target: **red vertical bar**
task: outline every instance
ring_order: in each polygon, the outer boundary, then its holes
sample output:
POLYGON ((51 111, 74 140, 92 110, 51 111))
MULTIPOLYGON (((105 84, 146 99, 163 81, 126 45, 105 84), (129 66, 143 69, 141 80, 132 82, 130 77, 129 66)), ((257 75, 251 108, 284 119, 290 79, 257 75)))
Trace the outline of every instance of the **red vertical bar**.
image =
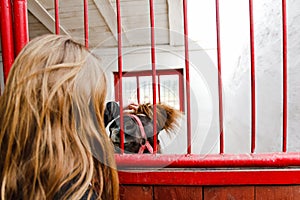
POLYGON ((255 149, 256 131, 256 101, 255 82, 255 59, 254 40, 254 31, 253 12, 253 1, 251 0, 249 0, 249 7, 250 27, 250 41, 251 61, 251 117, 252 121, 251 128, 251 153, 254 153, 255 149))
POLYGON ((188 28, 187 9, 187 0, 183 0, 183 8, 184 26, 184 36, 185 54, 185 60, 186 78, 186 87, 187 105, 187 112, 186 110, 187 116, 187 153, 190 154, 191 154, 191 117, 190 109, 191 111, 190 104, 190 84, 189 65, 189 56, 188 37, 188 28))
POLYGON ((139 105, 140 103, 140 87, 139 76, 136 77, 137 89, 137 101, 139 105))
POLYGON ((154 143, 153 145, 154 153, 158 152, 157 151, 157 136, 156 132, 157 128, 156 119, 157 119, 156 112, 157 114, 156 107, 156 66, 155 47, 155 31, 154 20, 155 22, 154 15, 154 9, 153 0, 149 0, 150 8, 150 15, 151 33, 151 51, 152 69, 152 79, 153 97, 153 139, 154 143))
POLYGON ((17 55, 28 42, 29 41, 28 30, 28 26, 27 7, 27 1, 25 0, 14 0, 13 6, 14 10, 14 21, 15 41, 15 54, 17 55))
POLYGON ((287 28, 286 9, 286 0, 282 0, 282 18, 283 44, 283 147, 282 151, 285 152, 287 151, 287 114, 288 110, 287 105, 287 92, 288 88, 287 77, 287 28))
POLYGON ((121 153, 124 153, 124 139, 125 141, 124 132, 124 127, 123 108, 123 98, 122 91, 123 93, 122 82, 123 73, 122 71, 123 67, 122 56, 122 32, 121 19, 120 0, 116 0, 117 14, 117 22, 118 40, 118 64, 119 82, 119 97, 120 115, 120 145, 121 153))
POLYGON ((4 81, 6 82, 10 69, 14 61, 14 48, 13 33, 12 12, 11 1, 9 0, 1 0, 0 3, 0 12, 1 18, 0 16, 1 24, 1 37, 2 51, 3 65, 4 81))
POLYGON ((119 84, 118 86, 119 80, 119 74, 118 73, 114 73, 114 82, 115 96, 115 101, 119 101, 119 84))
POLYGON ((55 0, 55 28, 56 34, 60 34, 60 30, 59 17, 59 0, 55 0))
POLYGON ((85 45, 87 49, 89 45, 88 40, 89 42, 89 32, 88 17, 88 0, 84 0, 84 29, 85 41, 85 45))
POLYGON ((161 89, 160 85, 161 87, 160 80, 160 75, 158 75, 158 84, 157 82, 158 88, 158 102, 161 103, 161 89))
POLYGON ((222 92, 222 80, 221 61, 221 53, 220 34, 220 26, 219 7, 219 0, 216 0, 216 23, 217 41, 217 53, 218 71, 218 82, 219 100, 219 122, 220 140, 220 154, 223 154, 224 152, 224 139, 223 120, 223 111, 222 92))
POLYGON ((181 73, 178 74, 179 85, 179 94, 178 94, 180 102, 179 101, 180 105, 180 111, 183 112, 184 112, 184 95, 180 93, 182 90, 183 92, 183 74, 181 73))

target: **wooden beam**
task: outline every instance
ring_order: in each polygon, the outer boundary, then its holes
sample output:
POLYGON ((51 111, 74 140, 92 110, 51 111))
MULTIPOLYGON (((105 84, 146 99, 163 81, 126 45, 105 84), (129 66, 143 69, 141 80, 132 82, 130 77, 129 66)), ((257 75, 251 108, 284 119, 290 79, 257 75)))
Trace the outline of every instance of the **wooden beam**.
POLYGON ((183 5, 182 0, 167 0, 168 6, 169 26, 169 31, 170 45, 173 46, 179 46, 184 44, 184 39, 183 34, 184 36, 183 25, 183 5))
MULTIPOLYGON (((99 11, 99 12, 104 19, 104 20, 109 28, 115 39, 118 40, 117 23, 117 16, 112 4, 111 4, 110 0, 93 0, 94 3, 99 11)), ((125 44, 129 44, 128 37, 127 39, 126 33, 126 29, 124 25, 124 23, 122 23, 122 34, 123 32, 122 42, 125 44)))
MULTIPOLYGON (((36 0, 30 0, 28 1, 27 2, 27 7, 30 12, 52 33, 55 33, 55 20, 43 6, 36 0)), ((69 35, 69 34, 66 30, 61 24, 60 27, 60 32, 63 34, 69 35)))

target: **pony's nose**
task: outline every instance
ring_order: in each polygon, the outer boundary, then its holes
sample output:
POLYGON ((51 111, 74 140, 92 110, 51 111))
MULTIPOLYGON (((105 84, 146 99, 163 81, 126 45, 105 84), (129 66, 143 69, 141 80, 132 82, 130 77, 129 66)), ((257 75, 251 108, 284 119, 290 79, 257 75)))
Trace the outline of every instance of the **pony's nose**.
POLYGON ((120 143, 120 139, 119 134, 120 130, 118 129, 114 129, 111 134, 111 138, 112 142, 116 143, 120 143))

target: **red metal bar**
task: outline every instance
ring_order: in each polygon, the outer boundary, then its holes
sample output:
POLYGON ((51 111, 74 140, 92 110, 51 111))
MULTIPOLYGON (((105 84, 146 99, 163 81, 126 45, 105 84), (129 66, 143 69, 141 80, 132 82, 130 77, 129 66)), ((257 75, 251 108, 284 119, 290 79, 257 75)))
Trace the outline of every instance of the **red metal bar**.
POLYGON ((178 76, 179 84, 178 82, 179 86, 179 94, 178 94, 180 102, 179 101, 180 105, 180 111, 183 112, 184 112, 184 95, 182 95, 184 90, 183 87, 184 87, 183 84, 183 74, 182 72, 177 74, 178 76))
POLYGON ((120 145, 121 153, 124 153, 124 142, 125 138, 124 131, 124 127, 123 108, 123 94, 122 96, 123 89, 122 80, 123 74, 122 69, 123 71, 122 49, 122 32, 121 19, 121 15, 120 0, 116 0, 117 16, 117 22, 118 40, 118 67, 119 85, 119 97, 120 115, 120 127, 121 125, 120 132, 120 145))
MULTIPOLYGON (((123 72, 123 77, 127 77, 140 76, 151 76, 152 74, 152 69, 151 71, 149 70, 142 70, 140 71, 129 71, 123 72)), ((181 69, 174 69, 176 70, 170 69, 166 69, 164 70, 163 69, 156 71, 156 74, 159 75, 182 75, 183 73, 181 69)))
POLYGON ((216 185, 214 186, 229 185, 286 185, 299 184, 300 170, 298 169, 283 169, 285 170, 273 169, 265 170, 261 169, 253 170, 255 169, 241 170, 207 170, 196 169, 192 170, 171 170, 149 171, 119 171, 119 179, 121 184, 124 185, 128 184, 133 185, 189 185, 194 186, 199 185, 216 185))
POLYGON ((59 0, 55 0, 55 28, 56 34, 60 34, 60 30, 59 15, 59 0))
POLYGON ((12 8, 11 1, 9 0, 1 0, 0 3, 0 12, 1 18, 0 16, 1 24, 1 37, 3 65, 4 81, 6 82, 10 69, 14 61, 14 46, 12 18, 12 8))
POLYGON ((160 75, 158 75, 158 84, 157 82, 158 88, 158 102, 161 103, 161 89, 160 85, 161 87, 160 80, 160 75))
POLYGON ((286 0, 282 0, 282 20, 283 48, 283 144, 282 151, 285 152, 287 151, 287 114, 288 110, 287 93, 288 88, 287 77, 287 22, 286 15, 287 17, 286 10, 286 0))
POLYGON ((15 41, 14 39, 15 45, 15 55, 17 55, 28 42, 29 41, 28 30, 28 26, 27 7, 27 0, 14 0, 13 4, 14 12, 14 31, 15 41))
POLYGON ((119 89, 119 84, 118 86, 119 80, 119 76, 118 78, 119 74, 115 72, 113 73, 114 75, 114 87, 115 91, 114 89, 115 93, 115 101, 118 102, 119 100, 119 92, 120 94, 119 89))
POLYGON ((221 154, 224 153, 224 138, 223 119, 223 109, 222 90, 222 76, 221 59, 221 55, 220 28, 219 6, 219 0, 216 0, 216 24, 217 42, 217 53, 218 71, 218 82, 219 100, 219 122, 220 140, 220 152, 221 154))
POLYGON ((120 169, 129 168, 139 168, 137 167, 146 168, 212 168, 220 168, 218 167, 227 168, 256 167, 283 167, 300 166, 300 152, 290 153, 286 153, 278 152, 280 153, 258 154, 211 154, 207 155, 191 154, 180 155, 176 154, 164 155, 158 154, 154 155, 148 154, 144 154, 140 155, 136 154, 119 154, 115 155, 116 160, 117 164, 120 169))
POLYGON ((156 65, 155 46, 155 22, 154 7, 153 0, 149 0, 150 8, 150 15, 151 33, 151 52, 152 70, 152 79, 153 97, 153 145, 154 155, 157 151, 157 126, 156 119, 157 119, 156 112, 157 114, 156 107, 156 84, 156 65))
POLYGON ((89 31, 88 16, 88 0, 84 0, 84 29, 85 41, 85 45, 87 49, 89 46, 89 31))
POLYGON ((255 81, 255 59, 254 40, 254 31, 253 12, 253 1, 251 0, 249 0, 249 7, 250 27, 250 41, 251 61, 251 118, 252 122, 251 127, 251 153, 254 153, 256 144, 255 142, 256 138, 256 100, 255 81))
POLYGON ((139 78, 141 77, 137 76, 136 77, 137 91, 137 101, 139 105, 140 103, 140 85, 139 78))
POLYGON ((186 90, 187 108, 186 112, 187 118, 187 153, 190 154, 191 154, 191 117, 190 109, 191 111, 190 104, 190 84, 189 65, 189 55, 188 36, 188 28, 187 9, 187 0, 183 0, 183 4, 184 30, 184 36, 185 54, 185 62, 186 80, 186 90))

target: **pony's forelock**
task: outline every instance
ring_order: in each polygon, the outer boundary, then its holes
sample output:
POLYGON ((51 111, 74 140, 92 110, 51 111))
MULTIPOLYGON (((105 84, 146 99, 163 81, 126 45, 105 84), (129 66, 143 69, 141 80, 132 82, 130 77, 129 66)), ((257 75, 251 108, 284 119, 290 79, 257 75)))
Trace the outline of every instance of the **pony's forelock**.
MULTIPOLYGON (((180 111, 166 104, 162 103, 157 103, 156 106, 157 119, 156 119, 158 127, 158 129, 163 130, 163 129, 167 132, 175 131, 178 125, 178 121, 182 114, 180 111)), ((140 104, 137 109, 136 108, 135 114, 143 114, 150 118, 152 121, 153 119, 153 105, 149 103, 144 103, 146 104, 140 104)))

